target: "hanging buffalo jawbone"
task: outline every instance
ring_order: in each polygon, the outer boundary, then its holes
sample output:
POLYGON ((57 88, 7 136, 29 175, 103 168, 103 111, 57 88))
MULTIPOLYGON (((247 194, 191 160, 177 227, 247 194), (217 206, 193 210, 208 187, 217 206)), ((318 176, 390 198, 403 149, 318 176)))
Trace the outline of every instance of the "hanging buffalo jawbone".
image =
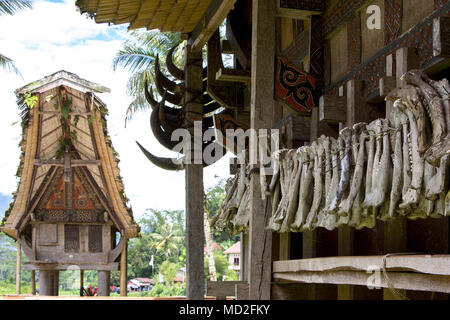
POLYGON ((331 230, 344 224, 360 229, 364 227, 373 228, 376 224, 376 219, 384 221, 401 215, 409 219, 450 216, 450 139, 449 128, 446 124, 445 104, 436 100, 446 101, 448 95, 446 91, 439 92, 436 83, 429 79, 419 70, 412 70, 403 78, 410 84, 399 89, 395 89, 386 96, 386 100, 393 100, 393 109, 386 119, 376 119, 368 123, 357 123, 352 127, 341 129, 338 139, 321 137, 308 146, 303 146, 298 149, 283 149, 270 154, 276 168, 268 189, 271 197, 272 213, 266 228, 278 232, 300 232, 321 227, 331 230), (292 163, 294 151, 299 154, 295 159, 300 163, 292 163), (426 155, 431 155, 432 161, 426 155))
POLYGON ((276 68, 275 91, 275 97, 281 102, 297 112, 302 113, 310 113, 313 107, 318 105, 318 96, 316 92, 316 78, 306 73, 298 68, 293 64, 288 62, 287 58, 281 57, 276 57, 276 68))

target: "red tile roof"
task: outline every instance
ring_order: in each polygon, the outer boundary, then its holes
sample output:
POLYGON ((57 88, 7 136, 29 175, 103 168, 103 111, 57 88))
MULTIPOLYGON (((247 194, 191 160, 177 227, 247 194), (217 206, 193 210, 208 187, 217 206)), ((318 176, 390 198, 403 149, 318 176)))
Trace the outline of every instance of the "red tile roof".
POLYGON ((238 241, 229 248, 222 253, 227 254, 235 254, 240 253, 241 249, 240 251, 240 241, 238 241))

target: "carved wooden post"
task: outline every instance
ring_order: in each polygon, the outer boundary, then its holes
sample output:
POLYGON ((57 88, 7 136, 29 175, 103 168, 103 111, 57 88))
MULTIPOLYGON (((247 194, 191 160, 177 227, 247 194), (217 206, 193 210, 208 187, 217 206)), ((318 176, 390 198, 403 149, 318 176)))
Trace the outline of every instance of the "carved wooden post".
POLYGON ((16 266, 16 294, 20 294, 21 292, 21 245, 19 239, 17 242, 17 247, 16 266))
POLYGON ((120 262, 120 295, 123 296, 127 296, 127 239, 125 235, 124 236, 124 231, 122 231, 123 243, 120 262))
POLYGON ((203 168, 201 156, 201 143, 195 135, 196 131, 194 126, 200 124, 201 129, 202 113, 202 52, 191 52, 192 39, 186 47, 186 61, 185 65, 186 83, 185 101, 186 117, 186 127, 189 131, 191 135, 191 147, 189 151, 191 158, 189 162, 185 166, 186 202, 186 268, 187 274, 186 289, 187 299, 194 300, 200 300, 204 298, 205 287, 204 280, 204 245, 203 204, 204 200, 203 177, 203 168))
MULTIPOLYGON (((275 59, 275 0, 253 0, 252 13, 252 38, 251 89, 251 129, 256 130, 263 128, 267 129, 272 128, 274 81, 274 70, 273 66, 275 59)), ((270 299, 272 251, 272 236, 270 231, 265 230, 271 211, 271 205, 269 200, 262 201, 258 172, 251 175, 250 188, 250 240, 249 283, 249 299, 264 300, 270 299)), ((256 163, 257 155, 257 134, 252 134, 250 149, 250 163, 256 163)))

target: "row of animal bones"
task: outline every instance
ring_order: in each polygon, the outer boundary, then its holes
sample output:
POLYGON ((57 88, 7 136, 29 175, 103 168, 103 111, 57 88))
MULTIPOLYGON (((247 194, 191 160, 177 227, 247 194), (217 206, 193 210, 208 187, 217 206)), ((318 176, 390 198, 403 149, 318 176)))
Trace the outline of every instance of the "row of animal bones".
MULTIPOLYGON (((386 119, 377 119, 369 123, 359 123, 341 130, 337 139, 323 135, 310 145, 294 149, 283 149, 271 153, 274 171, 269 184, 262 176, 261 185, 263 198, 269 194, 272 204, 272 213, 267 228, 279 232, 300 232, 320 227, 331 230, 341 225, 347 225, 357 228, 374 227, 376 219, 385 220, 401 215, 411 219, 448 216, 450 212, 449 170, 450 164, 450 106, 449 102, 450 88, 447 78, 437 82, 430 79, 420 70, 411 70, 402 77, 408 84, 389 93, 386 99, 394 101, 392 111, 386 119)), ((219 230, 226 228, 234 232, 242 231, 248 226, 250 206, 248 169, 241 165, 239 173, 228 182, 227 195, 213 222, 214 227, 219 230)))

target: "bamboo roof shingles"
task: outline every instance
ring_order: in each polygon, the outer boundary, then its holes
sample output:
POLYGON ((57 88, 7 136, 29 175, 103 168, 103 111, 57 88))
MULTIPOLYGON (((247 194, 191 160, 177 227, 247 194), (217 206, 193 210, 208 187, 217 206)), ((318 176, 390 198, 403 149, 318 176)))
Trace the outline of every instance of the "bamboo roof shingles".
POLYGON ((212 0, 77 0, 76 4, 82 13, 86 13, 94 18, 97 23, 110 23, 117 24, 130 23, 129 30, 146 27, 148 30, 155 29, 159 29, 162 31, 187 33, 192 32, 201 19, 212 0))
POLYGON ((71 99, 70 112, 74 113, 71 117, 70 130, 77 133, 70 139, 71 151, 71 160, 100 160, 100 166, 94 165, 85 166, 83 172, 89 176, 92 182, 110 205, 105 210, 110 213, 118 229, 124 232, 128 238, 136 237, 139 232, 139 228, 133 219, 131 209, 127 207, 127 200, 124 194, 124 188, 118 165, 119 160, 107 132, 105 115, 107 111, 105 104, 92 92, 108 92, 109 89, 88 81, 84 80, 73 74, 65 71, 60 71, 16 90, 18 97, 25 92, 35 93, 40 102, 32 109, 28 110, 30 120, 22 122, 23 130, 21 146, 22 154, 18 174, 20 181, 13 200, 0 226, 0 230, 15 238, 24 225, 23 221, 29 216, 34 208, 33 204, 37 203, 35 197, 41 197, 43 188, 52 172, 54 166, 46 164, 35 164, 35 160, 39 163, 47 163, 51 161, 62 161, 58 156, 58 151, 63 134, 61 122, 62 116, 60 109, 55 108, 55 101, 50 98, 56 96, 63 85, 67 96, 71 99))

